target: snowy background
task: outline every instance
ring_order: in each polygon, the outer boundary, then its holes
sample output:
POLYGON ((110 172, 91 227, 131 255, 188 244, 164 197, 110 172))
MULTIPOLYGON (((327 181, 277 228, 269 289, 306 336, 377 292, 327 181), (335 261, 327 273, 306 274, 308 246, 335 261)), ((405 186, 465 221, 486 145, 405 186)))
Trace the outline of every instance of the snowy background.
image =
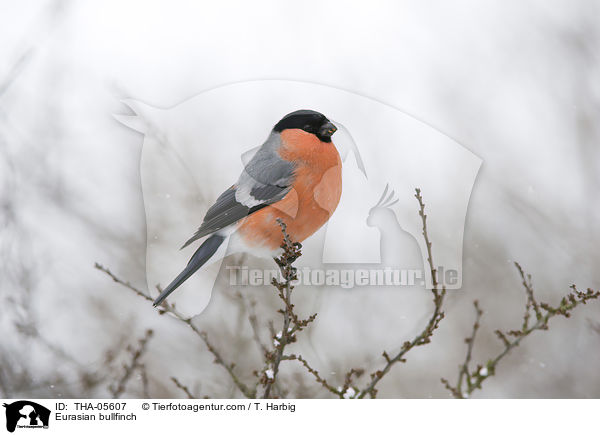
MULTIPOLYGON (((397 368, 379 385, 380 397, 449 397, 438 378, 455 379, 473 318, 472 299, 479 299, 485 314, 474 359, 481 361, 501 350, 492 330, 519 327, 525 298, 512 261, 517 260, 532 275, 539 299, 556 303, 571 283, 599 289, 600 111, 600 2, 584 0, 572 2, 537 1, 515 2, 382 2, 361 8, 348 2, 197 2, 0 2, 0 257, 0 394, 4 397, 110 397, 108 372, 117 372, 127 357, 125 349, 151 327, 155 332, 144 357, 152 397, 181 397, 168 378, 175 375, 199 396, 226 397, 237 394, 226 374, 192 333, 173 320, 157 315, 148 303, 114 283, 93 266, 97 261, 142 290, 157 283, 146 283, 146 227, 140 175, 142 136, 114 120, 113 113, 129 114, 120 101, 129 97, 166 109, 208 89, 239 81, 273 79, 303 81, 348 90, 402 110, 450 137, 483 160, 470 201, 464 238, 463 289, 450 294, 444 321, 432 344, 411 353, 407 364, 397 368)), ((315 329, 299 347, 321 371, 342 384, 342 373, 351 367, 375 368, 382 349, 392 350, 421 328, 430 302, 428 294, 377 295, 307 289, 296 301, 303 311, 320 313, 315 329), (360 298, 360 311, 350 298, 360 298), (397 306, 385 302, 397 297, 397 306), (401 311, 416 313, 408 319, 401 311)), ((596 330, 600 307, 592 304, 577 310, 572 319, 556 319, 548 331, 531 336, 505 361, 476 397, 600 397, 600 336, 596 330)), ((199 323, 230 360, 236 359, 240 372, 249 375, 260 359, 238 298, 224 285, 199 323)), ((285 378, 297 388, 292 395, 327 397, 294 364, 283 368, 285 378)), ((251 289, 261 321, 274 315, 276 301, 273 290, 251 289)), ((124 396, 142 396, 141 379, 132 380, 124 396)), ((221 192, 222 185, 206 187, 206 202, 221 192)))

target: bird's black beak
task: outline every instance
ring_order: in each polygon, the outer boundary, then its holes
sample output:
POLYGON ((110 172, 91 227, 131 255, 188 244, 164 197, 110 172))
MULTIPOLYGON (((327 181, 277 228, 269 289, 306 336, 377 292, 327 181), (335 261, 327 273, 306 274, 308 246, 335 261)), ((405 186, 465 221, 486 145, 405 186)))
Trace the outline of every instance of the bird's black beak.
POLYGON ((332 123, 331 122, 327 122, 320 127, 318 135, 322 140, 326 138, 330 139, 333 134, 337 131, 337 127, 332 123))

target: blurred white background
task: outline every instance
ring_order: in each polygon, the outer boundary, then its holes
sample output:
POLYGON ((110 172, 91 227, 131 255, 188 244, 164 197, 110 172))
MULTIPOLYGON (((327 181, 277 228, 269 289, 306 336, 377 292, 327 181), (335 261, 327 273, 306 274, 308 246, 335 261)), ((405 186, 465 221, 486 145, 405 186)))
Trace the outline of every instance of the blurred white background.
MULTIPOLYGON (((277 2, 89 1, 7 2, 0 2, 0 321, 0 395, 7 397, 109 397, 107 371, 119 370, 125 347, 140 338, 147 327, 155 330, 144 359, 153 397, 181 396, 168 379, 174 374, 201 396, 226 397, 237 394, 227 376, 193 334, 174 321, 157 315, 148 303, 115 284, 92 266, 98 261, 138 287, 145 288, 146 231, 139 170, 142 136, 113 120, 112 113, 127 113, 120 100, 133 97, 158 107, 170 107, 206 89, 244 80, 267 79, 301 80, 346 89, 396 107, 442 131, 484 160, 469 205, 464 244, 463 289, 450 294, 444 322, 430 345, 416 350, 380 384, 380 397, 449 397, 438 378, 455 378, 473 318, 472 300, 478 298, 485 311, 475 359, 481 362, 501 349, 492 330, 520 327, 524 297, 512 260, 517 260, 532 275, 539 299, 556 303, 573 282, 582 287, 600 288, 599 260, 600 116, 600 4, 596 1, 486 1, 378 2, 358 6, 358 2, 277 2)), ((529 337, 501 366, 476 397, 600 397, 600 336, 593 327, 600 317, 600 307, 594 304, 578 309, 572 319, 556 319, 548 331, 529 337)), ((352 366, 375 367, 381 350, 410 338, 422 325, 391 318, 395 310, 374 302, 349 315, 326 295, 311 306, 332 333, 309 336, 317 367, 342 384, 342 373, 352 366), (364 339, 362 324, 381 329, 381 342, 364 339)), ((229 359, 236 359, 243 374, 259 364, 260 354, 242 338, 251 334, 236 300, 225 287, 215 298, 215 308, 200 322, 229 359)), ((284 373, 297 388, 293 395, 327 397, 293 364, 284 373)), ((274 294, 253 290, 261 320, 274 313, 274 294)), ((140 380, 133 380, 125 396, 142 396, 140 380)), ((409 303, 430 304, 428 296, 409 303)), ((213 199, 223 186, 214 186, 213 199)))

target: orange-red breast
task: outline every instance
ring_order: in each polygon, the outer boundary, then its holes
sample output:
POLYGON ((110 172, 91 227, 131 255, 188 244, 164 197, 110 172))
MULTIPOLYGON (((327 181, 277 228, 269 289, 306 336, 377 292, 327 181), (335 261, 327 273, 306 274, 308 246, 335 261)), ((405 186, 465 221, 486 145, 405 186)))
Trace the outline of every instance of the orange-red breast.
POLYGON ((282 244, 282 234, 276 218, 281 218, 287 225, 287 231, 293 241, 301 242, 314 233, 331 217, 339 202, 342 186, 342 168, 340 156, 331 139, 337 128, 321 113, 310 110, 298 110, 283 117, 273 128, 268 138, 244 168, 237 182, 218 197, 216 201, 209 209, 198 231, 185 243, 184 247, 201 238, 209 236, 195 252, 184 270, 171 282, 154 302, 155 306, 159 304, 212 257, 224 241, 229 238, 229 245, 236 251, 246 251, 274 255, 282 244))

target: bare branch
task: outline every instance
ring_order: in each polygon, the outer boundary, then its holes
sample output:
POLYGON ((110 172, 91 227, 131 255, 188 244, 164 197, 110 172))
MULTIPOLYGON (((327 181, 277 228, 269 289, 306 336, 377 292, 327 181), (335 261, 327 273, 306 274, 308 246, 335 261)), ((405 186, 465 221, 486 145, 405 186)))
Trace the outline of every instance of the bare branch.
POLYGON ((146 367, 143 363, 138 365, 139 368, 142 385, 142 389, 144 398, 150 398, 149 389, 149 382, 146 367))
POLYGON ((134 372, 142 367, 140 360, 145 353, 147 344, 153 333, 152 329, 148 329, 145 334, 144 337, 139 340, 138 346, 135 350, 130 348, 132 355, 131 363, 124 365, 124 373, 115 386, 110 386, 109 388, 114 398, 118 398, 125 390, 126 386, 134 372))
POLYGON ((455 398, 463 398, 464 396, 462 390, 463 382, 466 382, 467 389, 472 388, 472 381, 469 367, 472 357, 472 351, 474 346, 476 335, 480 326, 480 320, 483 313, 476 299, 473 303, 476 313, 476 318, 473 325, 471 336, 465 339, 467 346, 467 350, 464 362, 460 367, 459 374, 456 386, 452 387, 447 380, 442 378, 442 382, 455 398))
POLYGON ((256 314, 255 308, 256 304, 255 300, 251 298, 247 298, 240 292, 236 292, 237 295, 243 303, 245 308, 248 313, 248 321, 250 325, 252 330, 253 338, 255 342, 261 351, 264 356, 268 352, 268 348, 262 341, 260 337, 258 320, 256 314))
POLYGON ((479 320, 482 313, 477 305, 477 315, 471 338, 467 338, 468 347, 465 363, 460 369, 457 385, 453 387, 443 378, 442 382, 455 398, 468 398, 473 391, 481 388, 484 381, 495 374, 497 366, 501 360, 520 344, 523 339, 529 336, 536 330, 548 330, 550 319, 557 316, 570 317, 571 313, 577 306, 599 298, 600 292, 588 288, 585 292, 578 290, 575 285, 571 285, 571 291, 567 296, 563 297, 558 307, 553 307, 546 303, 538 303, 535 298, 530 274, 525 274, 521 266, 515 262, 515 266, 519 272, 526 295, 525 311, 521 329, 506 331, 495 330, 495 333, 503 344, 503 350, 493 358, 489 359, 485 365, 479 364, 474 372, 469 372, 468 365, 471 359, 471 354, 476 331, 479 326, 479 320), (531 310, 535 314, 537 321, 530 326, 531 310))
POLYGON ((181 384, 179 380, 175 377, 171 377, 172 382, 181 390, 184 392, 189 399, 195 399, 197 398, 193 395, 191 393, 188 388, 185 385, 181 384))
POLYGON ((289 360, 297 360, 303 364, 303 365, 311 375, 313 375, 316 381, 333 394, 341 398, 343 398, 344 391, 337 389, 329 384, 327 381, 320 376, 317 370, 311 367, 307 360, 306 360, 300 355, 295 355, 293 354, 289 356, 289 360))
POLYGON ((247 386, 239 379, 234 370, 236 364, 232 363, 226 363, 220 354, 217 350, 209 341, 206 332, 200 332, 200 337, 202 338, 210 352, 212 353, 215 358, 215 363, 224 367, 229 374, 234 383, 244 395, 248 398, 253 398, 256 396, 256 392, 251 389, 247 386))
POLYGON ((395 356, 391 357, 387 352, 383 352, 383 356, 386 362, 383 368, 371 373, 371 382, 358 394, 357 398, 364 398, 368 396, 375 398, 377 393, 376 386, 381 380, 391 369, 397 362, 405 362, 405 355, 413 348, 430 343, 432 335, 439 325, 444 316, 442 309, 443 302, 446 294, 445 286, 440 292, 438 285, 437 274, 434 264, 432 253, 432 244, 429 238, 427 228, 427 216, 425 213, 425 206, 421 194, 421 190, 417 188, 415 196, 419 205, 419 215, 422 221, 422 232, 427 249, 427 259, 430 269, 432 280, 432 290, 434 306, 433 313, 424 329, 413 340, 404 342, 401 349, 395 356))
POLYGON ((301 331, 315 319, 316 313, 305 319, 300 319, 294 311, 294 306, 291 301, 291 297, 294 287, 291 283, 297 280, 297 269, 292 265, 301 255, 301 244, 292 241, 287 232, 287 226, 281 219, 277 219, 283 235, 283 242, 281 246, 283 252, 280 257, 275 259, 281 273, 283 282, 273 278, 272 285, 277 289, 278 295, 284 304, 284 308, 278 311, 283 317, 282 330, 272 335, 274 348, 265 354, 266 365, 260 381, 265 387, 263 398, 272 398, 272 387, 276 382, 281 361, 292 358, 283 354, 287 345, 296 341, 296 333, 301 331))
MULTIPOLYGON (((222 366, 228 373, 234 383, 246 398, 254 398, 256 394, 254 390, 250 388, 241 381, 235 372, 233 363, 227 363, 214 346, 209 342, 207 334, 199 329, 195 326, 191 317, 188 317, 177 311, 174 305, 164 301, 159 308, 159 314, 169 313, 178 320, 186 324, 205 344, 215 358, 215 363, 222 366)), ((133 286, 128 282, 123 281, 111 272, 108 268, 96 263, 95 267, 109 276, 117 283, 127 288, 148 301, 153 302, 152 298, 133 286)))
POLYGON ((122 280, 113 274, 109 269, 98 263, 95 263, 94 267, 99 270, 111 277, 113 281, 129 289, 138 295, 147 300, 153 302, 153 299, 148 295, 136 288, 128 282, 122 280))

